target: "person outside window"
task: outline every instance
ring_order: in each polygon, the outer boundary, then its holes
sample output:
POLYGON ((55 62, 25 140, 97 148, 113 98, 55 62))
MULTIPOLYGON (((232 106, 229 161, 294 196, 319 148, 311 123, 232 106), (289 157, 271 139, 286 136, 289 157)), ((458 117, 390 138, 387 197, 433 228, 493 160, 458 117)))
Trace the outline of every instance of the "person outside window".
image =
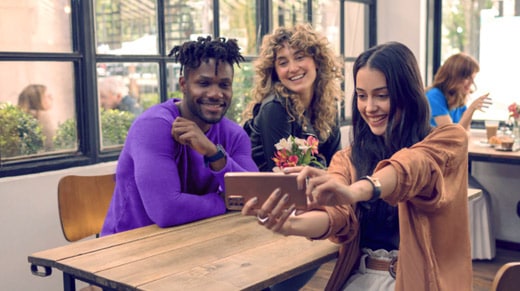
POLYGON ((429 107, 416 59, 410 49, 401 43, 390 42, 367 49, 356 59, 353 69, 355 91, 352 105, 353 139, 350 146, 336 153, 327 171, 311 167, 283 169, 286 173, 298 172, 298 186, 305 189, 310 204, 307 211, 296 213, 293 206, 285 202, 291 193, 282 193, 276 188, 264 205, 256 205, 258 200, 253 198, 246 203, 242 211, 243 215, 256 215, 259 223, 268 229, 284 235, 298 235, 313 239, 329 239, 341 245, 336 265, 327 286, 327 290, 472 290, 472 264, 470 248, 467 190, 468 137, 460 125, 449 124, 433 129, 430 124, 429 107))
POLYGON ((141 114, 132 124, 117 164, 115 191, 104 224, 101 235, 106 235, 152 224, 162 227, 178 225, 226 213, 226 208, 223 196, 224 190, 224 174, 228 172, 259 171, 251 157, 251 144, 247 135, 240 126, 224 116, 232 101, 234 65, 244 60, 235 40, 220 38, 212 40, 210 36, 193 41, 189 41, 173 48, 170 54, 176 62, 180 62, 182 74, 178 81, 183 95, 183 99, 170 99, 162 103, 151 107, 141 114))
POLYGON ((115 109, 122 111, 126 111, 132 113, 137 116, 137 115, 141 114, 143 110, 135 98, 129 95, 129 91, 123 80, 120 76, 108 76, 110 77, 101 78, 98 83, 99 89, 100 102, 102 107, 106 110, 115 109))
POLYGON ((464 53, 459 53, 451 56, 444 62, 435 75, 432 85, 426 89, 426 93, 431 109, 431 118, 430 122, 432 126, 440 126, 451 123, 458 123, 469 131, 474 112, 477 110, 483 110, 489 107, 493 103, 488 93, 483 95, 474 100, 469 106, 465 104, 475 85, 474 80, 480 69, 477 61, 472 57, 464 53))
POLYGON ((36 118, 42 127, 42 132, 45 138, 44 146, 47 151, 53 149, 53 140, 57 126, 49 112, 53 105, 53 101, 52 94, 50 93, 45 85, 37 84, 30 84, 23 89, 18 98, 18 106, 23 111, 30 114, 35 118, 36 118))

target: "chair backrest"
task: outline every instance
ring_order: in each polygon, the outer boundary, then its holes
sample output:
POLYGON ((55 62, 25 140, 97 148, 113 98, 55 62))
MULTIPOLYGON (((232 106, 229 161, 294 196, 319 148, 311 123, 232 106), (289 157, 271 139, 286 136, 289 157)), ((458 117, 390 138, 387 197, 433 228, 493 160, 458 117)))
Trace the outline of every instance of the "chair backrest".
POLYGON ((520 262, 511 262, 503 265, 497 272, 492 283, 491 291, 507 291, 520 290, 520 262))
POLYGON ((81 176, 71 175, 62 177, 59 182, 58 187, 58 204, 60 220, 64 236, 68 241, 73 242, 89 236, 96 235, 100 233, 113 193, 115 185, 115 174, 105 174, 107 175, 89 176, 81 176))

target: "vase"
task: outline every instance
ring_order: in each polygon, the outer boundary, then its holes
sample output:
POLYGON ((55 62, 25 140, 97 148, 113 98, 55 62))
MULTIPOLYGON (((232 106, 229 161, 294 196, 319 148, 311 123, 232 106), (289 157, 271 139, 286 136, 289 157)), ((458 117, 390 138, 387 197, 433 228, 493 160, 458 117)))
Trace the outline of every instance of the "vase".
POLYGON ((515 121, 515 125, 514 123, 512 130, 513 140, 514 138, 513 150, 519 150, 520 148, 520 126, 515 121))

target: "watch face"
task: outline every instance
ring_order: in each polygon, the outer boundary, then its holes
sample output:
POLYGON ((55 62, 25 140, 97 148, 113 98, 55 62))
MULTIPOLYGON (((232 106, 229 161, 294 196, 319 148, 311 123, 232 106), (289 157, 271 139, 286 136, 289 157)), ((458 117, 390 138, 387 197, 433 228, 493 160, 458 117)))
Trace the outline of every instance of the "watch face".
POLYGON ((206 164, 208 164, 216 161, 225 157, 226 155, 226 153, 223 147, 219 144, 217 144, 217 151, 214 155, 207 157, 208 156, 204 156, 204 160, 206 164))
POLYGON ((368 181, 372 184, 373 188, 373 193, 371 199, 367 201, 374 201, 380 198, 381 192, 381 184, 379 180, 379 179, 369 176, 365 176, 360 179, 364 179, 368 181))

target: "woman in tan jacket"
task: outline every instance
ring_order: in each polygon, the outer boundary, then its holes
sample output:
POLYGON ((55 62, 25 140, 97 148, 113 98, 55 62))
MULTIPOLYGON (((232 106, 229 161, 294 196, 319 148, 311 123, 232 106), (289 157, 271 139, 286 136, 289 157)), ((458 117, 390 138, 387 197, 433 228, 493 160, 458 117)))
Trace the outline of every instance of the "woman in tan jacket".
POLYGON ((298 172, 299 187, 305 187, 310 202, 308 212, 294 213, 294 206, 286 203, 288 193, 281 193, 277 188, 263 205, 256 205, 256 199, 249 200, 243 210, 243 215, 256 215, 262 226, 284 235, 298 235, 313 239, 329 239, 341 245, 337 263, 327 286, 327 290, 472 290, 472 277, 467 200, 467 135, 460 125, 452 124, 432 129, 429 124, 429 109, 416 59, 407 47, 399 43, 393 42, 371 48, 358 57, 353 68, 355 91, 353 101, 353 141, 351 146, 336 153, 327 171, 311 168, 286 168, 285 172, 298 172))

